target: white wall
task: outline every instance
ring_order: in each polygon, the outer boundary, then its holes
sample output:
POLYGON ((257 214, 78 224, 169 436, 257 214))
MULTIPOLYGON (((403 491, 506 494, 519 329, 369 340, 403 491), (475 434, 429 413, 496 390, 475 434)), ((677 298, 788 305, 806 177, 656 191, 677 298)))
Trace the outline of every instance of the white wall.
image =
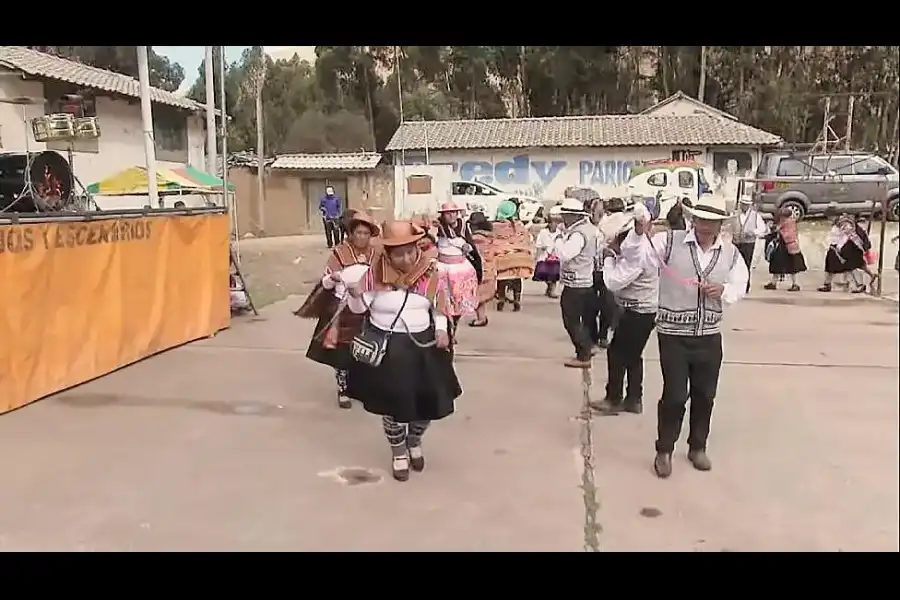
MULTIPOLYGON (((566 188, 571 186, 595 189, 603 198, 622 193, 630 175, 631 166, 638 161, 671 159, 674 147, 632 147, 628 148, 589 148, 529 149, 454 151, 432 150, 429 154, 430 164, 451 164, 456 179, 467 180, 477 179, 509 191, 546 199, 561 199, 566 188)), ((714 153, 748 153, 751 161, 750 170, 754 172, 759 160, 759 149, 755 147, 713 148, 709 153, 707 148, 683 146, 677 149, 698 152, 697 160, 713 168, 714 153)), ((424 162, 424 154, 406 152, 406 164, 420 164, 424 162)), ((395 164, 401 162, 397 152, 395 164)), ((733 187, 733 181, 727 187, 733 187)))
MULTIPOLYGON (((132 101, 101 96, 97 98, 96 108, 101 130, 101 136, 98 141, 99 152, 75 152, 74 163, 76 177, 86 186, 134 165, 145 166, 145 158, 142 135, 140 103, 136 98, 132 101)), ((27 148, 32 151, 45 150, 45 144, 36 142, 32 136, 30 121, 27 126, 27 145, 26 140, 26 124, 22 122, 22 106, 0 104, 0 152, 23 152, 27 148)), ((184 111, 188 129, 188 164, 205 171, 205 145, 204 118, 184 111)), ((0 97, 6 98, 24 96, 44 98, 43 83, 33 81, 24 81, 14 76, 2 76, 0 80, 0 97)), ((98 204, 104 209, 123 208, 139 208, 148 202, 146 197, 96 197, 98 204)), ((42 105, 25 106, 27 118, 41 116, 45 113, 42 105)), ((167 168, 181 167, 184 163, 160 161, 159 166, 167 168)), ((202 205, 201 199, 186 196, 185 202, 191 205, 202 205)))

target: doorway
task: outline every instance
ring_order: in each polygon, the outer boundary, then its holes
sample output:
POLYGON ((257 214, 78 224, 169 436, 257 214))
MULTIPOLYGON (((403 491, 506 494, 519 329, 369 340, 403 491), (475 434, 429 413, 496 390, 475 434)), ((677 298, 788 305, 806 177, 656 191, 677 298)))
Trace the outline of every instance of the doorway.
POLYGON ((319 202, 322 196, 324 196, 326 187, 330 186, 334 188, 336 194, 342 198, 345 211, 349 202, 347 195, 347 191, 348 187, 346 178, 319 178, 315 179, 306 179, 307 217, 308 226, 311 231, 319 232, 323 232, 324 228, 319 207, 319 202))

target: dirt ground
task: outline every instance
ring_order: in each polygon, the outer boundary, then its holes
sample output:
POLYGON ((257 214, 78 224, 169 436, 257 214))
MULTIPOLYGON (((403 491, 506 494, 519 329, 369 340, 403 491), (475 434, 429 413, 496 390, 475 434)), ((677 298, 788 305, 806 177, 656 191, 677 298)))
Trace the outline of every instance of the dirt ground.
MULTIPOLYGON (((328 253, 322 234, 300 236, 244 239, 240 243, 242 265, 253 299, 257 306, 265 306, 293 295, 308 293, 321 275, 328 253)), ((825 241, 829 226, 823 221, 806 221, 802 224, 801 237, 804 253, 810 271, 800 276, 800 282, 804 289, 814 289, 822 284, 825 241)), ((897 274, 893 268, 895 255, 899 251, 897 245, 889 242, 898 231, 896 223, 890 223, 885 246, 883 294, 895 298, 900 287, 897 274)), ((753 277, 754 282, 763 282, 767 276, 767 264, 762 258, 762 244, 758 244, 753 277)), ((877 248, 877 237, 873 235, 873 245, 877 248)))
MULTIPOLYGON (((560 366, 571 349, 560 323, 559 306, 529 283, 523 313, 493 313, 487 330, 463 329, 457 368, 465 392, 452 416, 433 425, 424 440, 428 469, 405 484, 392 481, 386 471, 391 463, 378 418, 359 409, 338 410, 330 371, 303 358, 313 324, 289 315, 299 298, 269 305, 258 319, 240 319, 217 337, 184 346, 0 417, 0 550, 125 551, 202 550, 265 551, 339 550, 578 551, 583 546, 583 512, 577 416, 582 400, 580 375, 560 366)), ((679 446, 672 478, 661 482, 652 473, 655 409, 661 386, 655 339, 648 344, 644 413, 594 420, 603 550, 617 551, 898 550, 898 308, 895 303, 840 294, 754 293, 726 315, 725 354, 710 445, 714 468, 709 474, 693 471, 679 446)), ((605 358, 594 359, 595 396, 605 380, 605 358)))

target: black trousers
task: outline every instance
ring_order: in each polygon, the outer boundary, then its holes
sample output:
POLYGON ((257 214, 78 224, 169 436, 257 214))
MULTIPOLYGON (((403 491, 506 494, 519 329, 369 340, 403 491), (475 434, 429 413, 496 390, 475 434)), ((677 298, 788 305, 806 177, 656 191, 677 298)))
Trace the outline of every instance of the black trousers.
POLYGON ((689 396, 690 404, 688 446, 690 450, 705 450, 710 430, 711 417, 716 394, 722 358, 722 342, 721 333, 697 337, 669 335, 658 333, 660 363, 663 379, 663 393, 658 405, 657 421, 658 433, 656 444, 657 452, 672 453, 679 437, 689 396))
POLYGON ((596 319, 595 307, 596 303, 596 296, 592 287, 578 288, 564 286, 560 298, 560 302, 563 324, 575 348, 577 359, 586 361, 591 359, 592 342, 589 329, 592 318, 596 319))
POLYGON ((610 329, 615 329, 618 318, 621 311, 616 304, 614 294, 608 291, 604 283, 602 271, 595 271, 593 287, 595 294, 595 304, 592 317, 589 326, 589 334, 594 345, 607 338, 610 329))
POLYGON ((323 218, 323 223, 327 247, 330 248, 342 242, 342 231, 340 219, 331 219, 323 218))
MULTIPOLYGON (((755 242, 749 242, 745 243, 738 243, 736 246, 746 265, 749 272, 750 269, 755 248, 755 242)), ((750 279, 748 278, 747 288, 746 291, 750 292, 750 279)))
POLYGON ((607 354, 608 378, 606 389, 606 400, 612 403, 618 403, 622 401, 623 388, 627 377, 627 390, 625 394, 625 402, 636 403, 642 401, 643 363, 643 352, 655 323, 655 313, 640 313, 625 309, 620 318, 607 354))

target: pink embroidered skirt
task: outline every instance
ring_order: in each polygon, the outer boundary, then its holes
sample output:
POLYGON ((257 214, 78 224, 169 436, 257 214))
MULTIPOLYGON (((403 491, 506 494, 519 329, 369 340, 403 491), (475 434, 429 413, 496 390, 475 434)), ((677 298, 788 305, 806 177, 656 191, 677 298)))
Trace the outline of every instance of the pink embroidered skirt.
POLYGON ((470 262, 463 257, 441 257, 437 266, 447 285, 450 306, 453 316, 461 316, 473 314, 478 304, 478 285, 477 272, 470 262))

